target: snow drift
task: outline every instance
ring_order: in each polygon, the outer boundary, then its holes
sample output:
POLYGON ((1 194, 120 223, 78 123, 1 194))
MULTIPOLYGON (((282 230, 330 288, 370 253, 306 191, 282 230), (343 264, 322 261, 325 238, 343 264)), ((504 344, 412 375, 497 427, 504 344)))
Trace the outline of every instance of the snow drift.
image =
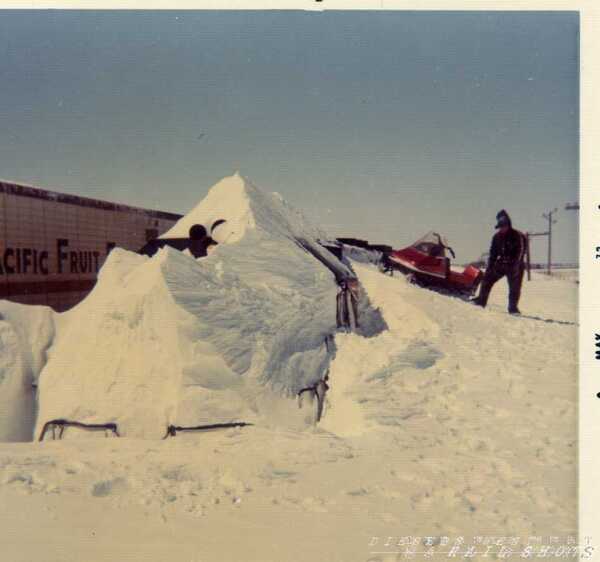
POLYGON ((56 315, 51 309, 41 306, 26 306, 6 301, 0 301, 0 441, 31 441, 36 412, 35 391, 41 369, 46 361, 46 353, 53 340, 55 328, 54 323, 56 315))
MULTIPOLYGON (((185 237, 194 223, 208 228, 218 220, 223 221, 213 235, 220 245, 204 259, 194 259, 191 254, 166 247, 150 258, 116 248, 101 269, 96 287, 84 301, 64 315, 65 319, 40 378, 37 434, 45 422, 59 417, 89 423, 117 422, 122 435, 156 438, 163 435, 168 424, 186 425, 237 420, 293 423, 302 421, 288 397, 323 378, 332 356, 324 340, 336 330, 336 280, 355 277, 351 269, 317 243, 326 236, 275 194, 266 194, 237 174, 216 184, 201 203, 171 228, 164 237, 185 237)), ((369 305, 365 294, 361 302, 362 334, 371 336, 385 328, 385 321, 369 305)))

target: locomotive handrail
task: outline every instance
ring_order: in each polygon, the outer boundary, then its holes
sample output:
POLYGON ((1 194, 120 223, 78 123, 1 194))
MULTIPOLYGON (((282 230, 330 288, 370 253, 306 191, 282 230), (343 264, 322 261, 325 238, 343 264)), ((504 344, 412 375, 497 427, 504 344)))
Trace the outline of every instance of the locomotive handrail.
POLYGON ((52 430, 53 439, 56 439, 55 428, 60 426, 60 431, 58 439, 62 439, 63 434, 66 427, 76 427, 88 430, 110 430, 116 437, 120 437, 117 424, 112 422, 106 423, 95 423, 91 424, 60 418, 47 421, 44 425, 39 437, 38 441, 42 442, 47 431, 51 428, 52 430))

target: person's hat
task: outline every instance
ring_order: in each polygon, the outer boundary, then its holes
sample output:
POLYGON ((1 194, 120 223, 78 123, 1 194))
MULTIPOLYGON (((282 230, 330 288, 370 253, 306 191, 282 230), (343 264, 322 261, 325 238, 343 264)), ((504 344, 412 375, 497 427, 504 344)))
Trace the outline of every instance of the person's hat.
POLYGON ((205 238, 207 234, 206 228, 200 224, 193 224, 189 230, 189 238, 193 240, 201 240, 205 238))
POLYGON ((497 223, 495 227, 497 229, 506 226, 510 226, 511 224, 511 220, 507 212, 504 209, 499 212, 496 216, 497 223))

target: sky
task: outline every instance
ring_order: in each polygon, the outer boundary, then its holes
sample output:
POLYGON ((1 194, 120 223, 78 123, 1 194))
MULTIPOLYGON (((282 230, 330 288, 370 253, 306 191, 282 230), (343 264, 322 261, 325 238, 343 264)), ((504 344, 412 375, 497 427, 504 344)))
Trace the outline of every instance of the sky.
MULTIPOLYGON (((195 205, 219 179, 238 171, 264 190, 276 191, 334 236, 354 236, 403 248, 431 229, 446 235, 461 262, 474 259, 488 248, 498 210, 507 208, 517 229, 540 232, 547 227, 541 213, 557 207, 553 253, 555 261, 577 262, 578 212, 564 210, 565 203, 578 201, 579 131, 579 20, 577 12, 365 12, 87 11, 0 11, 0 177, 45 188, 150 208, 185 213, 195 205)), ((533 260, 545 260, 546 239, 536 238, 532 248, 533 260)))

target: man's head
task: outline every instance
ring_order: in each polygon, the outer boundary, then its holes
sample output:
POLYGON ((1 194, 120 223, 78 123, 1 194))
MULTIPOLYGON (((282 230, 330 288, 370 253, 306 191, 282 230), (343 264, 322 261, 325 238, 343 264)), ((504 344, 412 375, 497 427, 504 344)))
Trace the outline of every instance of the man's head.
POLYGON ((201 240, 205 238, 207 234, 206 228, 202 225, 198 224, 195 224, 190 227, 189 232, 189 238, 192 240, 201 240))
POLYGON ((507 232, 512 227, 511 220, 507 212, 503 208, 496 216, 497 223, 495 227, 497 229, 502 233, 507 232))

